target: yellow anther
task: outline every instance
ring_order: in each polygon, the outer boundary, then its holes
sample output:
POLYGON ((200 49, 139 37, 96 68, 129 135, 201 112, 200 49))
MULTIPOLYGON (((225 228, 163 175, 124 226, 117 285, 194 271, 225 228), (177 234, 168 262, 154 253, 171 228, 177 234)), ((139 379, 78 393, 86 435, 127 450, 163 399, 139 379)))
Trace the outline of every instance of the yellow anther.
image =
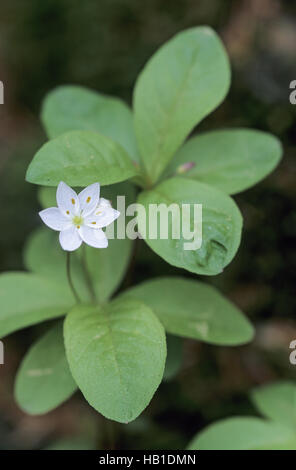
POLYGON ((75 199, 73 198, 72 197, 71 201, 74 206, 75 204, 75 199))
POLYGON ((72 220, 73 220, 73 224, 76 225, 77 228, 80 228, 80 225, 83 224, 83 218, 80 216, 74 216, 72 220))
POLYGON ((86 201, 88 204, 90 202, 91 198, 90 196, 89 196, 86 201))

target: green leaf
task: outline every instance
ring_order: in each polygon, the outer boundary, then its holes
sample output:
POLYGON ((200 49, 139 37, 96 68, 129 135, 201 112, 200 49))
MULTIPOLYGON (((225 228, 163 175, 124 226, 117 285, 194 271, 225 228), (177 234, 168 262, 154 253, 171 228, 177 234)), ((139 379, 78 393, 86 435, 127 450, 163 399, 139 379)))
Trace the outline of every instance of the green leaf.
POLYGON ((46 208, 56 206, 57 204, 56 197, 56 193, 57 189, 54 187, 45 187, 43 186, 38 189, 38 201, 42 208, 46 208))
POLYGON ((163 380, 168 381, 172 380, 178 373, 181 367, 183 358, 183 342, 178 336, 166 335, 167 347, 167 356, 164 373, 163 380))
POLYGON ((33 415, 46 413, 54 409, 69 398, 77 388, 77 386, 72 377, 69 368, 65 353, 62 322, 59 322, 44 335, 33 345, 25 356, 18 371, 15 386, 15 394, 16 400, 20 407, 26 412, 33 415))
POLYGON ((40 322, 58 317, 66 313, 73 306, 75 302, 72 294, 67 291, 64 287, 57 282, 46 279, 34 274, 19 272, 4 273, 0 275, 0 338, 15 331, 40 322))
POLYGON ((260 450, 296 450, 296 435, 287 436, 287 439, 284 440, 279 442, 272 442, 262 446, 257 449, 260 450))
MULTIPOLYGON (((176 177, 163 182, 151 190, 140 194, 138 202, 144 206, 146 211, 138 210, 138 223, 139 231, 151 249, 171 264, 197 274, 210 275, 215 275, 223 271, 224 267, 228 265, 235 255, 240 243, 242 224, 242 218, 239 210, 234 201, 228 196, 214 188, 199 182, 179 177, 176 177), (175 227, 179 225, 178 216, 168 217, 168 239, 160 238, 162 222, 166 224, 167 216, 163 214, 158 225, 149 219, 149 212, 152 204, 166 204, 167 207, 174 203, 180 206, 184 204, 190 204, 191 218, 186 216, 187 226, 190 221, 190 228, 196 235, 201 227, 197 220, 194 225, 193 214, 193 204, 202 204, 202 243, 199 249, 184 250, 184 246, 189 240, 184 238, 182 233, 184 228, 184 223, 180 231, 180 239, 173 239, 172 223, 175 227), (151 236, 151 230, 156 230, 156 239, 151 236)), ((179 218, 182 222, 182 214, 179 218)))
POLYGON ((145 168, 152 182, 156 181, 173 155, 194 127, 220 104, 224 98, 228 90, 230 82, 230 70, 226 52, 219 38, 210 27, 196 27, 185 31, 178 34, 160 48, 148 62, 139 76, 134 93, 135 127, 138 144, 145 168))
POLYGON ((87 264, 92 277, 94 286, 98 301, 102 303, 108 300, 120 284, 127 269, 130 258, 132 245, 131 240, 126 238, 121 240, 109 240, 109 245, 107 249, 101 250, 94 252, 95 249, 90 247, 86 247, 87 264))
POLYGON ((137 159, 137 149, 133 126, 133 120, 132 113, 128 106, 121 100, 104 95, 80 86, 70 86, 59 86, 49 93, 44 100, 41 117, 45 128, 50 139, 60 136, 60 135, 73 130, 86 130, 98 132, 108 137, 122 146, 133 159, 137 159))
POLYGON ((291 430, 277 423, 272 422, 253 417, 234 417, 219 421, 209 426, 199 433, 191 442, 188 447, 189 450, 252 450, 268 448, 271 449, 279 449, 290 448, 294 438, 294 450, 296 447, 296 441, 291 430))
POLYGON ((296 386, 294 382, 284 381, 258 387, 252 391, 251 396, 253 402, 258 409, 263 415, 284 425, 291 427, 296 433, 296 386))
POLYGON ((124 295, 140 300, 151 308, 169 333, 179 336, 191 338, 219 345, 236 345, 248 342, 252 339, 254 332, 253 327, 239 309, 219 293, 217 289, 204 283, 179 277, 169 277, 150 280, 128 290, 124 295))
POLYGON ((244 190, 252 186, 268 175, 277 166, 282 154, 282 149, 280 141, 269 133, 246 129, 234 129, 232 130, 221 130, 212 132, 208 132, 189 139, 185 144, 177 153, 173 159, 166 172, 167 175, 172 175, 177 171, 182 171, 182 165, 189 163, 194 163, 193 168, 185 172, 183 176, 203 182, 213 186, 229 194, 234 194, 244 190))
POLYGON ((64 329, 66 352, 72 374, 75 380, 88 402, 99 412, 110 419, 126 423, 136 418, 148 404, 162 379, 166 355, 166 347, 164 330, 157 318, 149 308, 137 301, 119 299, 103 307, 78 306, 66 317, 64 329))
POLYGON ((90 437, 86 436, 74 436, 72 437, 66 437, 55 441, 48 445, 44 450, 71 450, 69 451, 78 450, 98 450, 94 439, 90 437))
POLYGON ((86 186, 92 183, 99 181, 101 185, 106 185, 115 183, 126 180, 136 175, 136 170, 128 155, 122 147, 107 137, 91 131, 71 131, 44 144, 34 157, 28 168, 26 176, 27 181, 33 183, 48 186, 57 186, 60 181, 64 181, 71 186, 86 186))

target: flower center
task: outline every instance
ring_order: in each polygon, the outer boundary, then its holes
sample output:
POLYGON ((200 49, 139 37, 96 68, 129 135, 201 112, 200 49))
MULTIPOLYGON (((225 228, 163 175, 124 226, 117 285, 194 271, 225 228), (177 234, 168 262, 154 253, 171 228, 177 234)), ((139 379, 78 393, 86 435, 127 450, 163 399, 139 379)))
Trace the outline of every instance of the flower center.
POLYGON ((80 227, 83 223, 83 217, 78 215, 77 215, 75 216, 74 216, 72 220, 73 224, 77 226, 77 228, 81 228, 80 227))

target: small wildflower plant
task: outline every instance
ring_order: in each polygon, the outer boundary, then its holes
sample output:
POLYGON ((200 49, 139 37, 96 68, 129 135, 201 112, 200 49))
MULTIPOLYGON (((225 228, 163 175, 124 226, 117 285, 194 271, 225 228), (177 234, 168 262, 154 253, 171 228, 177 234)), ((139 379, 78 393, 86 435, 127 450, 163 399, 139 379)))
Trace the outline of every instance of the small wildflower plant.
MULTIPOLYGON (((147 208, 150 204, 203 204, 203 237, 201 249, 184 252, 182 241, 173 239, 147 239, 143 242, 168 263, 196 275, 212 276, 221 273, 235 256, 241 240, 242 220, 240 211, 231 196, 256 184, 275 168, 281 157, 281 145, 275 137, 260 131, 241 128, 212 131, 188 137, 196 126, 224 100, 230 85, 230 67, 226 52, 218 36, 209 27, 196 27, 177 34, 159 49, 146 64, 136 81, 132 110, 120 100, 77 86, 62 86, 49 93, 43 104, 41 117, 49 139, 36 154, 29 166, 26 177, 28 182, 39 185, 40 217, 48 227, 42 226, 30 238, 25 248, 24 259, 28 272, 11 272, 0 276, 0 337, 47 320, 55 320, 48 330, 31 348, 24 358, 16 377, 15 396, 21 408, 31 414, 45 414, 66 400, 79 388, 90 405, 107 418, 124 423, 132 421, 146 408, 163 378, 167 356, 166 335, 193 339, 216 345, 241 345, 252 340, 254 331, 252 325, 240 310, 206 282, 181 276, 149 279, 142 283, 118 291, 127 271, 134 242, 124 237, 108 241, 104 229, 120 215, 109 201, 114 201, 117 195, 125 195, 127 204, 137 201, 147 208)), ((137 220, 139 233, 148 222, 141 212, 137 220)))

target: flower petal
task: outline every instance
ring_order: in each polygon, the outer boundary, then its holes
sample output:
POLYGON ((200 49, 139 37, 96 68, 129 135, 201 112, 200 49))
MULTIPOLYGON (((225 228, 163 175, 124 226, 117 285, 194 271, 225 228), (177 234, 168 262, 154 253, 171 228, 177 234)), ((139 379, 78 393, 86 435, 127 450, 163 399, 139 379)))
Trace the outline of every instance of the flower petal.
POLYGON ((82 210, 83 216, 87 216, 88 215, 95 210, 96 207, 99 201, 100 191, 100 185, 99 183, 95 183, 88 186, 83 190, 80 192, 78 196, 80 204, 80 209, 82 210))
POLYGON ((98 210, 95 211, 95 215, 89 215, 85 220, 85 224, 90 227, 97 228, 102 228, 107 226, 110 224, 119 217, 120 213, 120 212, 110 207, 108 208, 107 208, 102 211, 98 210))
POLYGON ((75 215, 79 213, 80 207, 79 200, 76 192, 65 183, 61 181, 58 186, 56 196, 58 206, 60 210, 66 217, 70 217, 71 215, 75 215))
POLYGON ((71 227, 66 229, 66 230, 61 231, 59 236, 59 240, 62 247, 65 251, 73 251, 79 248, 82 242, 82 240, 80 236, 76 227, 72 226, 71 227))
POLYGON ((108 245, 108 240, 104 232, 100 229, 96 229, 85 226, 83 226, 79 229, 79 233, 84 242, 89 245, 96 248, 106 248, 108 245))
POLYGON ((105 198, 100 198, 99 200, 98 209, 103 209, 112 207, 111 206, 111 201, 105 198))
POLYGON ((39 215, 44 223, 49 227, 54 230, 59 231, 66 229, 70 226, 71 223, 68 218, 65 217, 58 208, 54 207, 50 207, 52 208, 45 209, 39 212, 39 215))

